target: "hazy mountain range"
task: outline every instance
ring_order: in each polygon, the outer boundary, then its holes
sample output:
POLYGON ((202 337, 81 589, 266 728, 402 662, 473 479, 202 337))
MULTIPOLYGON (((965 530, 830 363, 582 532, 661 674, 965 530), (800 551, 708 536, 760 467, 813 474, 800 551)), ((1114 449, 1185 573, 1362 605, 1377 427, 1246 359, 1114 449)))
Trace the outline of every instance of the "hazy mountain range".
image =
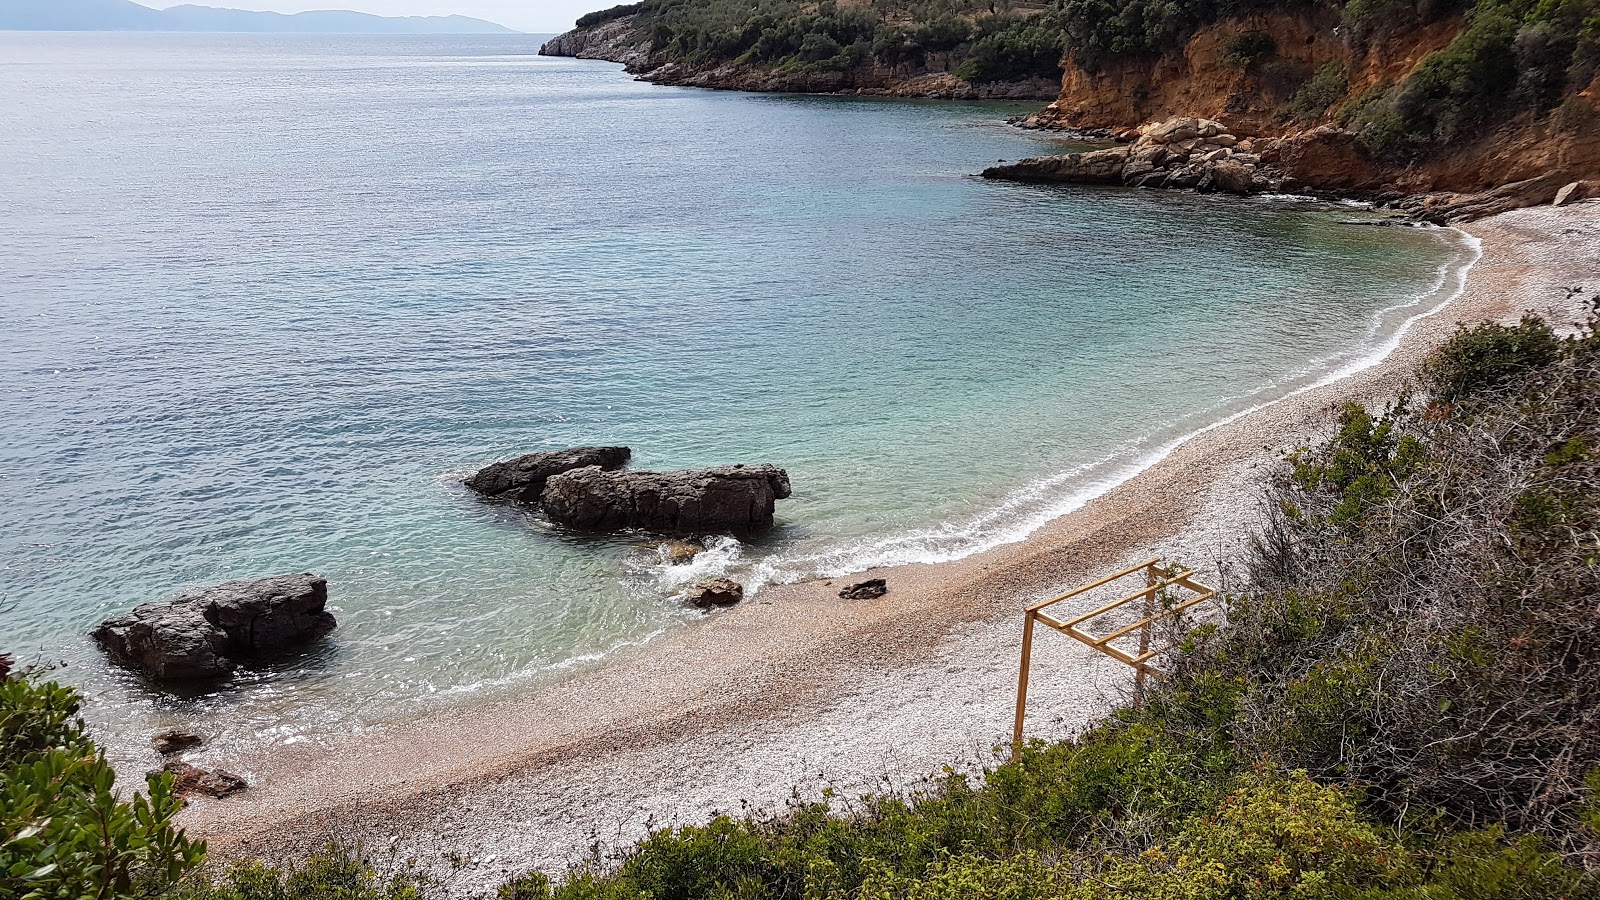
POLYGON ((483 20, 460 16, 386 17, 344 10, 324 10, 287 14, 187 5, 157 10, 126 0, 5 0, 0 3, 0 30, 119 31, 306 33, 384 33, 393 34, 512 33, 511 29, 483 20))

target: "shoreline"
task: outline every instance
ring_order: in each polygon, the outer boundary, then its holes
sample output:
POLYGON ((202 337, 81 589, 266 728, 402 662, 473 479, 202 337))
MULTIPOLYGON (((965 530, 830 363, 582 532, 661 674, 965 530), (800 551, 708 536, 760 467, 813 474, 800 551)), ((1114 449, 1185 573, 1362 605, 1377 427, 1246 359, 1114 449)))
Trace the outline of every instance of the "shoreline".
MULTIPOLYGON (((1226 587, 1255 513, 1255 488, 1280 450, 1296 446, 1325 428, 1332 406, 1349 400, 1380 401, 1398 393, 1418 360, 1463 321, 1516 318, 1527 308, 1567 322, 1578 312, 1569 287, 1599 288, 1600 251, 1600 203, 1559 209, 1531 208, 1475 222, 1461 229, 1482 243, 1457 296, 1405 320, 1387 353, 1342 376, 1337 373, 1187 435, 1129 478, 1021 539, 949 562, 903 565, 847 577, 887 577, 891 593, 874 601, 839 601, 840 579, 771 587, 704 628, 684 629, 525 695, 334 740, 328 747, 280 747, 239 758, 201 753, 195 760, 249 773, 253 788, 225 801, 195 801, 180 822, 221 856, 292 857, 337 838, 418 862, 453 896, 491 890, 506 875, 535 865, 556 872, 598 846, 626 845, 652 826, 702 822, 711 811, 780 811, 793 790, 813 798, 827 785, 845 795, 912 784, 948 764, 977 766, 1009 735, 1021 607, 1137 557, 1160 556, 1185 562, 1226 587)), ((1057 738, 1077 730, 1124 695, 1132 672, 1063 638, 1036 643, 1028 736, 1057 738)))

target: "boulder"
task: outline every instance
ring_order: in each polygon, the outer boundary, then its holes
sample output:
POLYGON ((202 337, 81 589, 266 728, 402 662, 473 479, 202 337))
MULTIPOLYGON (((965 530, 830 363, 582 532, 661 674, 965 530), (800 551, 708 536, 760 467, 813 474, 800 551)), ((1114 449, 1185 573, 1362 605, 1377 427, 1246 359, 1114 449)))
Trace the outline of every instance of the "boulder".
POLYGON ((581 529, 614 530, 630 528, 679 535, 730 534, 741 537, 760 534, 772 528, 776 500, 790 497, 790 482, 784 469, 767 464, 752 466, 739 465, 686 471, 607 471, 592 465, 550 477, 541 500, 547 515, 557 523, 581 529))
POLYGON ((293 574, 258 580, 232 582, 187 593, 169 601, 142 604, 126 615, 107 619, 90 634, 116 662, 139 670, 155 680, 191 680, 215 678, 230 673, 240 664, 266 662, 325 635, 337 626, 334 617, 326 611, 327 580, 308 574, 293 574))
POLYGON ((170 761, 152 775, 165 773, 174 776, 174 796, 183 797, 197 794, 218 799, 237 793, 247 788, 247 782, 238 775, 222 770, 209 770, 181 761, 170 761))
POLYGON ((185 729, 175 728, 162 731, 152 736, 151 743, 153 748, 162 755, 172 755, 201 746, 205 743, 205 737, 185 729))
POLYGON ((606 470, 615 470, 626 464, 632 456, 629 447, 582 447, 561 450, 534 453, 491 464, 465 479, 464 485, 478 494, 494 499, 525 503, 537 503, 550 477, 573 469, 596 465, 606 470))
POLYGON ((1156 143, 1175 143, 1192 139, 1200 135, 1200 124, 1194 117, 1177 117, 1155 126, 1145 136, 1156 143))
POLYGON ((1211 169, 1214 188, 1219 191, 1237 194, 1248 194, 1254 191, 1253 179, 1254 175, 1252 168, 1242 163, 1230 160, 1220 160, 1211 169))
POLYGON ((848 586, 839 592, 840 598, 857 600, 868 599, 874 599, 884 596, 888 590, 886 580, 882 578, 873 578, 848 586))
POLYGON ((741 601, 744 594, 744 588, 739 582, 724 578, 717 578, 699 582, 687 593, 687 602, 700 609, 732 606, 741 601))
POLYGON ((1578 180, 1564 185, 1556 194, 1552 202, 1552 206, 1559 207, 1584 198, 1583 183, 1578 180))

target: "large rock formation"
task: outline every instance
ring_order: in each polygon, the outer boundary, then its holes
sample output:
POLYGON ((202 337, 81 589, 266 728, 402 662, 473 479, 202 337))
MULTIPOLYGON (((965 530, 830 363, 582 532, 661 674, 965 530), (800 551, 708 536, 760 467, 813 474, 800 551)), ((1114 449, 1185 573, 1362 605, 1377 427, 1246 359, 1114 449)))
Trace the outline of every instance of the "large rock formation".
POLYGON ((538 503, 550 476, 583 467, 597 466, 605 470, 620 469, 632 457, 629 447, 581 447, 562 450, 539 452, 492 464, 465 479, 464 484, 476 493, 495 499, 526 503, 538 503))
POLYGON ((142 604, 126 615, 107 619, 90 634, 116 662, 139 670, 156 680, 191 680, 215 678, 232 672, 239 664, 266 662, 323 636, 336 627, 335 618, 326 611, 327 580, 308 574, 295 574, 251 581, 235 581, 185 594, 169 601, 142 604))
POLYGON ((790 482, 785 470, 765 464, 753 466, 739 465, 698 470, 659 472, 639 471, 609 472, 597 466, 576 469, 549 478, 541 500, 547 516, 562 525, 595 530, 634 528, 679 535, 727 534, 743 537, 763 533, 772 527, 776 500, 790 497, 790 482))
POLYGON ((1249 140, 1241 140, 1217 120, 1182 117, 1150 123, 1124 135, 1129 145, 1067 155, 1029 158, 1014 164, 990 167, 981 174, 986 178, 1012 181, 1111 184, 1247 194, 1285 189, 1293 182, 1271 166, 1265 166, 1249 140))

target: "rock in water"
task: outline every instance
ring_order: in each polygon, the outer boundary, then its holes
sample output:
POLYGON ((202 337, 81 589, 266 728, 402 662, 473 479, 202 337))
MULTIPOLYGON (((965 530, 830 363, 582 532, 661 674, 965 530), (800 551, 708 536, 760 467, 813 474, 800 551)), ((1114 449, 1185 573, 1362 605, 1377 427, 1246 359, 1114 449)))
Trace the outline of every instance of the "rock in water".
POLYGON ((169 761, 159 770, 150 774, 170 773, 174 780, 173 791, 175 796, 182 797, 197 794, 219 799, 246 789, 248 783, 239 776, 223 770, 207 770, 182 761, 169 761))
POLYGON ((687 602, 700 609, 709 609, 713 607, 723 607, 735 605, 742 600, 744 592, 743 586, 739 582, 723 578, 717 578, 700 582, 691 589, 687 596, 687 602))
POLYGON ((338 624, 326 610, 327 580, 308 574, 293 574, 258 580, 232 582, 188 593, 169 601, 142 604, 127 615, 108 619, 90 634, 118 663, 138 669, 155 680, 190 680, 214 678, 231 672, 238 664, 268 661, 325 635, 338 624))
POLYGON ((786 471, 769 464, 750 466, 739 465, 698 470, 659 472, 637 471, 609 472, 597 466, 577 469, 550 477, 541 499, 546 513, 557 523, 583 529, 606 530, 633 528, 678 535, 732 534, 741 537, 763 533, 772 527, 776 500, 790 497, 790 483, 786 471))
POLYGON ((175 728, 159 732, 152 737, 151 743, 153 748, 162 755, 173 755, 203 745, 206 739, 202 736, 184 729, 175 728))
POLYGON ((857 600, 866 599, 874 599, 884 596, 888 591, 886 580, 882 578, 875 578, 860 582, 842 589, 839 593, 840 598, 857 600))
POLYGON ((485 497, 521 503, 537 503, 550 477, 574 469, 595 465, 605 470, 615 470, 626 464, 632 456, 629 447, 582 447, 535 453, 492 464, 465 479, 464 483, 468 488, 485 497))

